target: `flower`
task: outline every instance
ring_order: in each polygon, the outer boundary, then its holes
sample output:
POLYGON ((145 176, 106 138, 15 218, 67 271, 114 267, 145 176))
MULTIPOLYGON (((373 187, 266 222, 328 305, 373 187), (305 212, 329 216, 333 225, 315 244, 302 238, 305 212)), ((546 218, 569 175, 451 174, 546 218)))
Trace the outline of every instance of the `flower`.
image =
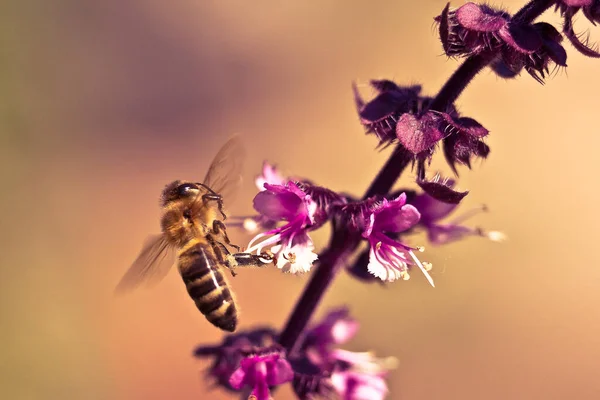
POLYGON ((390 143, 396 139, 396 124, 401 115, 410 112, 417 112, 418 107, 420 100, 419 94, 421 90, 421 86, 417 85, 411 86, 400 86, 393 82, 388 80, 373 80, 369 83, 379 93, 374 99, 366 103, 364 101, 359 94, 357 86, 353 82, 353 89, 355 102, 361 122, 366 129, 368 134, 373 133, 377 136, 381 144, 390 143))
POLYGON ((277 166, 269 164, 266 160, 263 163, 262 174, 257 176, 255 179, 255 183, 259 191, 265 190, 264 184, 267 183, 273 185, 284 185, 287 180, 278 172, 277 166))
POLYGON ((355 335, 359 328, 359 324, 355 319, 350 317, 348 308, 343 307, 333 310, 328 313, 321 323, 316 325, 306 333, 305 344, 315 348, 321 356, 325 355, 329 347, 333 344, 342 344, 347 342, 355 335))
POLYGON ((288 221, 285 225, 256 235, 249 243, 246 252, 251 253, 255 251, 259 254, 263 252, 263 248, 269 248, 274 254, 277 267, 287 272, 296 273, 309 271, 318 256, 313 252, 314 246, 312 240, 308 234, 308 230, 314 226, 317 203, 313 201, 311 196, 302 191, 295 182, 289 182, 284 185, 273 185, 266 183, 264 191, 258 193, 254 199, 254 208, 263 216, 274 221, 288 221), (270 238, 261 241, 265 236, 270 238))
POLYGON ((458 175, 456 167, 457 162, 471 168, 471 158, 474 156, 485 159, 490 154, 490 148, 481 140, 488 135, 489 131, 475 120, 468 117, 460 117, 456 111, 453 116, 445 113, 441 114, 444 126, 444 131, 449 133, 444 139, 443 149, 446 160, 456 175, 458 175))
MULTIPOLYGON (((440 223, 439 221, 447 216, 455 210, 459 202, 453 203, 443 202, 433 197, 427 193, 423 193, 416 196, 411 204, 419 210, 421 217, 418 224, 427 230, 428 238, 431 243, 435 245, 445 244, 473 235, 482 236, 494 241, 500 241, 506 238, 501 232, 493 231, 486 232, 480 228, 471 228, 459 224, 479 211, 485 211, 486 207, 481 207, 468 212, 448 223, 440 223)), ((451 190, 455 185, 455 181, 450 179, 442 181, 443 183, 439 183, 440 177, 438 174, 434 179, 439 186, 446 186, 451 190)))
POLYGON ((425 172, 425 160, 431 160, 437 144, 443 141, 444 151, 447 161, 457 175, 456 164, 460 163, 470 168, 472 156, 486 158, 491 150, 482 140, 490 132, 474 119, 460 116, 454 105, 450 105, 443 111, 429 110, 432 98, 420 96, 421 86, 402 87, 389 80, 370 81, 372 85, 380 94, 368 103, 362 100, 354 84, 355 100, 361 122, 369 133, 373 132, 378 136, 381 145, 398 142, 406 157, 418 162, 418 176, 423 179, 425 172))
POLYGON ((246 353, 258 348, 263 348, 274 343, 275 339, 276 333, 273 329, 260 327, 250 331, 240 332, 236 334, 227 336, 221 344, 216 346, 198 346, 194 352, 194 355, 199 358, 214 358, 213 362, 206 373, 206 378, 213 380, 216 386, 220 386, 230 391, 237 390, 231 386, 229 382, 231 376, 240 364, 246 353))
POLYGON ((470 2, 456 9, 450 10, 448 3, 440 16, 434 18, 439 24, 440 37, 445 53, 449 56, 469 56, 482 53, 497 53, 502 56, 491 65, 493 69, 500 77, 511 78, 517 75, 523 67, 533 78, 542 83, 551 61, 562 67, 566 66, 566 53, 560 44, 562 37, 554 27, 548 23, 524 24, 512 18, 509 13, 495 9, 487 5, 480 5, 470 2))
POLYGON ((360 353, 348 351, 340 349, 336 349, 332 353, 341 365, 333 373, 331 377, 331 383, 334 388, 342 398, 352 400, 377 400, 384 399, 389 392, 385 379, 390 369, 395 368, 397 361, 394 357, 390 357, 382 359, 375 358, 371 352, 364 352, 360 353))
POLYGON ((409 230, 417 224, 420 218, 420 213, 415 207, 406 203, 406 194, 403 193, 393 200, 371 198, 359 203, 355 203, 342 208, 348 221, 357 229, 368 242, 370 246, 369 261, 367 269, 370 273, 383 281, 392 282, 400 278, 406 280, 410 278, 408 271, 409 265, 417 265, 425 275, 430 284, 434 286, 433 281, 428 272, 432 264, 420 262, 413 252, 415 250, 423 251, 423 248, 412 248, 390 237, 390 233, 395 235, 409 230))
POLYGON ((284 356, 282 352, 272 351, 264 351, 249 355, 241 361, 239 368, 231 375, 229 382, 232 388, 239 390, 245 387, 252 387, 250 399, 254 396, 257 400, 270 400, 270 386, 276 386, 290 381, 294 378, 294 373, 291 366, 284 356))
POLYGON ((332 347, 349 341, 358 330, 358 322, 350 317, 346 306, 333 310, 326 315, 321 322, 308 329, 300 349, 301 358, 291 361, 296 373, 293 385, 295 391, 300 398, 312 398, 312 396, 324 396, 334 392, 346 399, 360 400, 365 399, 383 399, 388 391, 385 378, 388 369, 392 368, 395 362, 394 358, 377 359, 369 352, 358 353, 332 347))
POLYGON ((449 56, 468 56, 500 48, 503 41, 513 42, 509 28, 510 14, 500 10, 496 10, 486 5, 469 2, 456 9, 450 9, 450 4, 448 3, 440 16, 436 17, 435 21, 439 23, 439 34, 445 53, 449 56))
POLYGON ((531 37, 536 39, 531 41, 535 44, 530 52, 516 51, 509 47, 504 47, 501 52, 502 57, 492 64, 492 68, 500 77, 510 78, 516 76, 523 68, 537 81, 543 85, 546 74, 550 73, 549 67, 551 62, 554 62, 557 66, 566 67, 567 53, 560 43, 563 39, 559 32, 550 24, 543 22, 532 24, 528 32, 531 37))
MULTIPOLYGON (((260 230, 268 230, 273 229, 276 225, 277 221, 262 215, 257 215, 253 216, 233 216, 227 226, 233 226, 238 228, 242 228, 249 233, 254 233, 260 230)), ((287 181, 279 172, 276 166, 264 161, 261 175, 255 176, 255 183, 259 191, 267 190, 264 188, 265 183, 273 185, 284 185, 287 181)))

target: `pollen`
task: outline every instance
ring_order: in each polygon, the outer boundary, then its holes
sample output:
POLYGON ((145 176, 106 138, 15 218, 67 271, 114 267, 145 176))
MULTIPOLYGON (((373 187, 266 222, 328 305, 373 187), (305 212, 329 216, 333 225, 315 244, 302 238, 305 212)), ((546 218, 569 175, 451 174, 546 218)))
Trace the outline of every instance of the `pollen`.
POLYGON ((378 242, 377 242, 375 247, 377 252, 378 251, 379 251, 382 245, 382 242, 380 241, 378 242))
POLYGON ((287 254, 283 254, 283 258, 285 259, 292 264, 294 264, 296 261, 296 255, 293 253, 289 253, 287 254))

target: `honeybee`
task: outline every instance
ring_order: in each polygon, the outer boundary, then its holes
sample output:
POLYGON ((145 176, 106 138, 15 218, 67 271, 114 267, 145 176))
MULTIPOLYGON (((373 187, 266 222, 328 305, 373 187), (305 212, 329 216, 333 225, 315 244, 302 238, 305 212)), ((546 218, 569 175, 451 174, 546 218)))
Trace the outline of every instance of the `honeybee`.
POLYGON ((240 247, 231 243, 227 235, 224 222, 226 215, 223 209, 223 199, 227 196, 231 196, 241 180, 242 161, 244 153, 239 137, 235 136, 222 147, 211 164, 203 182, 173 181, 164 188, 160 201, 162 209, 161 225, 162 233, 150 236, 146 241, 139 255, 116 287, 116 293, 122 293, 128 291, 141 284, 155 283, 164 278, 176 260, 188 293, 201 313, 216 327, 229 332, 235 331, 238 321, 238 312, 233 293, 223 273, 226 268, 235 276, 234 268, 238 267, 251 266, 262 267, 272 262, 272 256, 267 253, 260 255, 240 253, 240 247), (227 247, 235 249, 236 253, 231 253, 227 247))

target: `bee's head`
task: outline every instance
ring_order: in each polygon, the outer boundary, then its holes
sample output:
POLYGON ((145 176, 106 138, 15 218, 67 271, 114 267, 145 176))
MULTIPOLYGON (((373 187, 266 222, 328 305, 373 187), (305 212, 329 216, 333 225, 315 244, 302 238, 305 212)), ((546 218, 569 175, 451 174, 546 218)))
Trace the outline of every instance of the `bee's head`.
POLYGON ((163 207, 170 202, 175 201, 181 199, 195 197, 199 194, 201 190, 199 185, 195 183, 189 182, 184 182, 177 180, 167 185, 163 191, 161 198, 161 204, 163 207))

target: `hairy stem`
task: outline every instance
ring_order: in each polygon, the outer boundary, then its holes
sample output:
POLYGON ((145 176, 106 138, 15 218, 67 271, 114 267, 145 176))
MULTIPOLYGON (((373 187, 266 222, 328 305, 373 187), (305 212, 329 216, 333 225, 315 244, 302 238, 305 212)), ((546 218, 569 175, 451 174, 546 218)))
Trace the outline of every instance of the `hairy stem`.
MULTIPOLYGON (((307 325, 322 297, 343 265, 343 261, 354 252, 360 242, 360 237, 341 229, 334 228, 332 234, 329 245, 320 256, 319 263, 290 316, 279 338, 279 342, 290 354, 294 351, 299 341, 300 336, 307 325)), ((497 57, 495 53, 484 53, 467 58, 447 81, 430 104, 430 109, 443 112, 450 105, 454 103, 473 78, 497 57)), ((411 160, 404 151, 398 147, 392 154, 366 191, 364 199, 377 195, 387 194, 391 189, 411 160)), ((532 0, 514 15, 514 20, 523 23, 530 23, 556 2, 553 0, 532 0)))

